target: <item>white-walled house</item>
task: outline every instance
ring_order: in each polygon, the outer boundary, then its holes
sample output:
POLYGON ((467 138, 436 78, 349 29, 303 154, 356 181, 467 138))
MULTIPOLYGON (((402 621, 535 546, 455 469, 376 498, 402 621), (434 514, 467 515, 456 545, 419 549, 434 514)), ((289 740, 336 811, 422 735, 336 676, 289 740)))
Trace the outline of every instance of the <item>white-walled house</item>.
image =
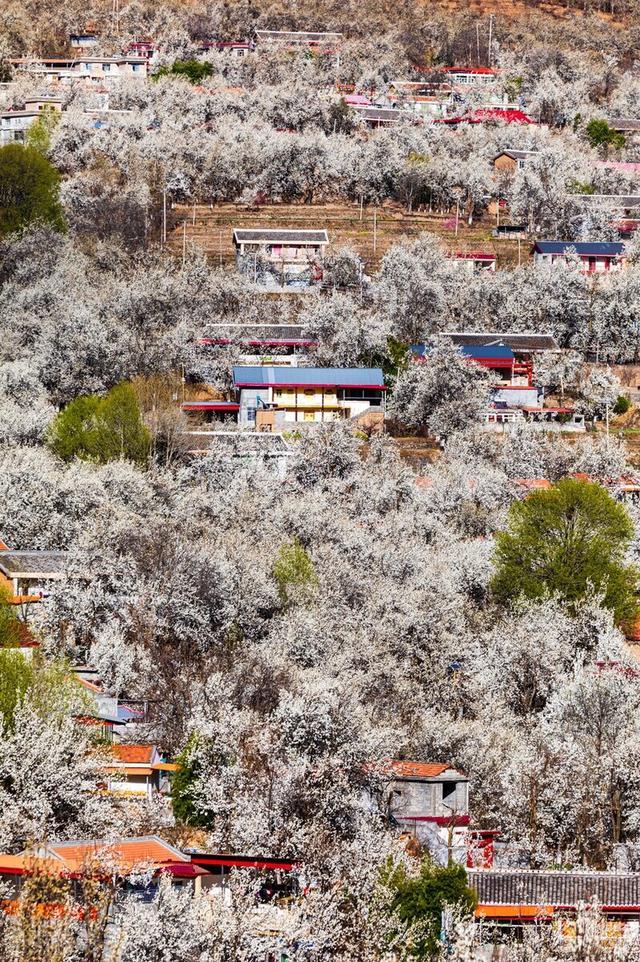
POLYGON ((359 416, 374 408, 378 410, 383 409, 386 388, 382 371, 376 368, 306 368, 283 366, 234 366, 233 371, 233 383, 238 396, 239 410, 238 419, 241 427, 255 427, 259 410, 273 412, 274 427, 297 422, 315 423, 359 416))
POLYGON ((585 273, 594 274, 610 273, 622 269, 625 263, 625 245, 621 242, 586 242, 564 241, 537 241, 533 248, 535 266, 551 265, 566 262, 571 253, 575 252, 581 264, 581 268, 585 273))
POLYGON ((164 761, 159 751, 153 744, 124 744, 112 744, 111 749, 113 760, 108 770, 109 778, 107 785, 108 790, 122 795, 144 797, 150 800, 156 794, 171 794, 170 775, 178 769, 176 765, 164 761))

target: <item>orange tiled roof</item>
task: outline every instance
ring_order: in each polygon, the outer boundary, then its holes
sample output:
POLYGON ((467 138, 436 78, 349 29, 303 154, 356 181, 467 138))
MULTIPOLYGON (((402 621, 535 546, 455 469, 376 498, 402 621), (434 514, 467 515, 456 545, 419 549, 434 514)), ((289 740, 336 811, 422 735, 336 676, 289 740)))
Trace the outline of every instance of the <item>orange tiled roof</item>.
POLYGON ((111 854, 121 869, 127 869, 139 864, 162 865, 179 861, 190 862, 190 857, 183 854, 155 835, 140 838, 120 840, 112 844, 99 841, 87 841, 56 844, 48 846, 49 850, 62 860, 69 871, 76 871, 82 868, 88 860, 100 855, 109 856, 111 854))
POLYGON ((514 483, 528 490, 544 490, 552 488, 549 479, 539 478, 534 478, 532 479, 515 479, 514 483))
POLYGON ((443 763, 430 763, 413 761, 397 760, 391 760, 387 763, 395 775, 400 777, 411 778, 432 778, 437 777, 450 768, 450 765, 443 763))
POLYGON ((24 855, 16 855, 0 854, 0 875, 4 872, 9 873, 22 872, 24 868, 24 855))
POLYGON ((119 765, 118 766, 108 767, 107 770, 110 774, 116 775, 135 776, 151 776, 153 773, 153 767, 144 767, 140 766, 136 767, 131 767, 119 765))
POLYGON ((150 765, 154 750, 154 746, 146 744, 116 744, 112 746, 113 754, 118 762, 126 764, 137 764, 150 765))

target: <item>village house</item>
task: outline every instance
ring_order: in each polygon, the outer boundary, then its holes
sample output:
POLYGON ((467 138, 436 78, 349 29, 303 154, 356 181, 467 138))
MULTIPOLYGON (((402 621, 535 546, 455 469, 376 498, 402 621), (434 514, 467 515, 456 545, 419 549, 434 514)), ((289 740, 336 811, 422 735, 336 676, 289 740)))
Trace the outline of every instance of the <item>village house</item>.
POLYGON ((124 55, 108 58, 94 58, 87 55, 83 55, 76 58, 46 58, 36 61, 25 58, 16 59, 9 61, 17 72, 27 73, 50 83, 70 84, 78 80, 90 84, 107 84, 113 81, 131 78, 146 79, 149 72, 148 58, 129 55, 124 55))
POLYGON ((120 743, 111 745, 113 760, 108 769, 109 778, 106 787, 108 791, 132 797, 141 797, 151 801, 155 795, 171 795, 171 776, 179 767, 175 764, 166 762, 156 746, 149 744, 128 744, 120 743))
POLYGON ((579 201, 583 209, 584 226, 588 226, 590 215, 595 213, 608 215, 611 226, 616 228, 620 237, 626 239, 632 237, 640 224, 640 195, 624 195, 590 194, 577 195, 573 194, 571 199, 579 201))
POLYGON ((360 416, 372 410, 383 411, 386 387, 381 369, 374 368, 293 368, 281 366, 234 366, 233 381, 239 405, 238 420, 241 427, 256 427, 263 430, 273 430, 294 422, 316 423, 360 416))
POLYGON ((433 123, 441 123, 454 126, 460 124, 498 124, 533 125, 537 123, 521 109, 512 105, 506 105, 493 104, 468 110, 456 116, 438 117, 434 119, 433 123))
POLYGON ((563 241, 537 241, 533 248, 534 262, 536 266, 552 265, 558 263, 565 263, 570 252, 575 252, 580 262, 582 272, 590 274, 598 274, 614 272, 623 268, 625 261, 625 248, 622 242, 585 242, 563 241))
MULTIPOLYGON (((559 350, 555 340, 551 334, 448 332, 441 335, 451 340, 468 359, 490 371, 492 379, 484 425, 487 430, 504 430, 526 421, 541 430, 585 431, 584 417, 567 406, 544 407, 544 391, 535 382, 534 360, 538 352, 559 350)), ((424 344, 415 344, 411 349, 415 361, 424 363, 428 357, 428 347, 424 344)))
POLYGON ((404 835, 417 839, 422 846, 427 846, 434 860, 440 864, 446 865, 453 861, 465 865, 469 859, 470 847, 476 845, 476 833, 470 830, 469 801, 469 781, 466 775, 449 764, 398 760, 389 760, 376 767, 381 780, 381 794, 370 800, 404 835))
POLYGON ((84 874, 104 870, 105 884, 116 879, 121 889, 144 892, 157 886, 161 876, 169 876, 174 887, 187 888, 196 894, 201 890, 201 878, 207 874, 206 870, 192 863, 190 856, 156 835, 122 839, 112 842, 100 840, 78 840, 40 845, 16 855, 0 854, 0 880, 9 888, 9 898, 18 896, 23 878, 31 873, 36 862, 49 871, 71 879, 80 879, 84 874), (134 882, 128 877, 150 871, 152 875, 152 883, 134 882))
POLYGON ((461 268, 466 270, 471 273, 476 273, 482 271, 487 271, 494 272, 496 269, 496 253, 489 251, 478 250, 476 251, 457 251, 451 252, 449 256, 458 263, 461 268))
POLYGON ((371 129, 392 126, 400 122, 403 118, 403 111, 392 107, 384 107, 356 104, 352 108, 362 122, 371 129))
POLYGON ((538 151, 534 150, 520 150, 511 148, 501 152, 493 158, 492 165, 496 173, 510 175, 514 174, 519 170, 523 170, 533 157, 537 156, 538 151))
POLYGON ((25 101, 24 110, 10 110, 0 114, 0 146, 12 143, 25 143, 27 138, 28 130, 44 111, 52 111, 58 113, 62 111, 64 102, 63 98, 53 97, 39 97, 25 101))
POLYGON ((23 606, 30 603, 39 602, 46 597, 52 582, 64 580, 69 558, 68 552, 45 550, 10 550, 0 542, 0 586, 4 588, 8 595, 10 603, 23 606))
MULTIPOLYGON (((386 97, 389 105, 408 110, 419 116, 445 116, 452 99, 452 86, 447 83, 436 83, 408 81, 394 81, 389 86, 386 97)), ((345 98, 348 104, 350 98, 345 98)))
POLYGON ((441 71, 450 83, 457 86, 479 86, 483 87, 494 83, 497 77, 497 73, 494 69, 487 67, 472 67, 451 66, 441 68, 441 71))
POLYGON ((325 249, 328 244, 327 230, 269 229, 237 229, 232 232, 238 269, 256 283, 265 288, 299 288, 309 286, 322 280, 322 265, 325 249))
POLYGON ((220 348, 238 344, 243 350, 240 360, 242 364, 284 364, 297 366, 299 358, 307 355, 309 349, 315 345, 314 341, 304 336, 302 324, 252 324, 235 323, 231 324, 207 324, 207 337, 200 339, 199 344, 204 347, 220 348))
POLYGON ((624 873, 586 870, 558 871, 520 869, 473 869, 468 870, 468 883, 476 892, 478 903, 475 914, 478 923, 490 926, 492 931, 517 937, 522 927, 531 924, 551 924, 559 918, 575 917, 578 907, 597 902, 599 911, 610 921, 609 929, 612 939, 626 932, 636 937, 640 929, 640 873, 624 873))

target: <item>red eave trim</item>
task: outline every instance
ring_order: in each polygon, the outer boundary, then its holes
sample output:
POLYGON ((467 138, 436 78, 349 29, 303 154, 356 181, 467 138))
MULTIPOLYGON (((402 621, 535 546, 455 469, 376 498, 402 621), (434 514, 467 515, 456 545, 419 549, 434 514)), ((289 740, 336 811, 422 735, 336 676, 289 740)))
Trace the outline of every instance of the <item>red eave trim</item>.
POLYGON ((303 390, 324 389, 359 389, 378 390, 383 391, 387 390, 386 385, 358 384, 351 384, 345 385, 332 383, 314 384, 288 383, 284 383, 242 382, 235 382, 235 388, 295 388, 303 390))
POLYGON ((408 822, 424 822, 436 824, 439 826, 465 826, 470 824, 470 815, 455 815, 453 816, 397 816, 399 821, 408 822))
POLYGON ((258 347, 309 347, 316 346, 317 342, 307 339, 276 339, 252 340, 240 339, 236 342, 229 338, 201 338, 199 344, 203 346, 224 346, 237 342, 239 346, 258 347))
POLYGON ((506 358, 473 357, 472 355, 463 355, 468 359, 482 366, 485 366, 493 368, 498 368, 511 369, 513 366, 513 360, 506 358))
POLYGON ((192 855, 192 863, 202 867, 212 866, 229 867, 246 867, 264 869, 280 869, 284 871, 291 871, 295 867, 297 863, 290 861, 277 860, 265 858, 266 859, 253 859, 240 857, 226 856, 202 856, 192 855))

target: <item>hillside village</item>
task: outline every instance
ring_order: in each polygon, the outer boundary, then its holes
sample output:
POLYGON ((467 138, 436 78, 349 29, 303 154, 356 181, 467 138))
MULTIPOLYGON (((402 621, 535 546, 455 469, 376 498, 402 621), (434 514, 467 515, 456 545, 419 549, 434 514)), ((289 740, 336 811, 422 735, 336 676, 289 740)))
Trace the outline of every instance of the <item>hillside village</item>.
POLYGON ((329 4, 89 1, 59 8, 8 0, 0 37, 0 962, 494 962, 632 962, 640 949, 640 43, 635 1, 550 4, 329 4))

